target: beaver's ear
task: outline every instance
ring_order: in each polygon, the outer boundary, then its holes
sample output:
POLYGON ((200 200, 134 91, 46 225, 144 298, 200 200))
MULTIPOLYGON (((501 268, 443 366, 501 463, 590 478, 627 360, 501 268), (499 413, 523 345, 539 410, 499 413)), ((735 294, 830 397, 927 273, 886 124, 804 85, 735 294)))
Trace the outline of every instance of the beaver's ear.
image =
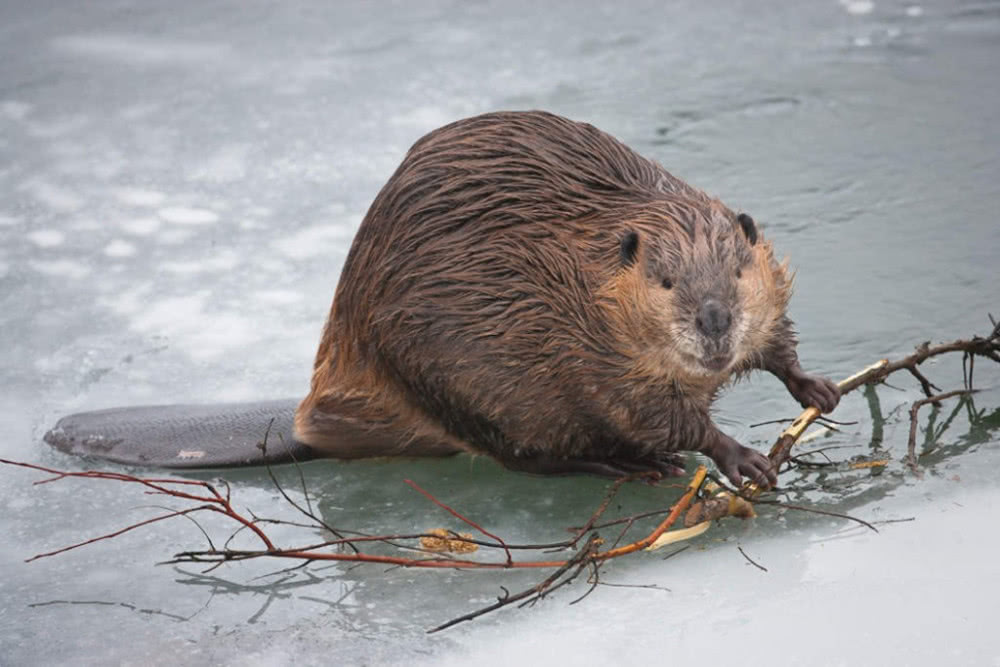
POLYGON ((635 263, 639 247, 639 236, 635 231, 629 230, 622 238, 620 244, 620 255, 622 263, 625 267, 630 267, 635 263))
POLYGON ((751 246, 756 244, 758 238, 758 234, 755 222, 751 216, 745 213, 740 213, 737 217, 737 221, 742 229, 751 246))

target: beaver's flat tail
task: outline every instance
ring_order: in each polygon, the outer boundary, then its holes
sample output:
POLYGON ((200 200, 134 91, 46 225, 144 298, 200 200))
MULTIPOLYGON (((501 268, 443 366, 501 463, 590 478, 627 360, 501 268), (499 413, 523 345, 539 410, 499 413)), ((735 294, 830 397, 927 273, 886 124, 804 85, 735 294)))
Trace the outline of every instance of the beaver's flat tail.
POLYGON ((244 403, 205 405, 170 405, 115 408, 75 414, 64 417, 43 437, 47 443, 66 453, 128 465, 170 468, 202 468, 252 466, 300 461, 316 458, 316 452, 293 437, 293 423, 297 399, 244 403), (258 445, 267 437, 266 453, 258 445))

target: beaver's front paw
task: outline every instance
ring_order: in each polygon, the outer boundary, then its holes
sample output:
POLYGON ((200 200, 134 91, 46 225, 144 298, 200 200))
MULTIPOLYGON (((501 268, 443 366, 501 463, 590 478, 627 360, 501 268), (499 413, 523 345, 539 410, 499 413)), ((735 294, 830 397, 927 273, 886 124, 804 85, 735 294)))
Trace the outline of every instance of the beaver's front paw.
POLYGON ((804 407, 815 407, 825 413, 832 411, 840 401, 840 391, 836 383, 824 377, 809 375, 800 370, 786 378, 786 386, 793 397, 804 407))
POLYGON ((744 476, 763 486, 773 487, 777 485, 777 477, 776 472, 770 460, 765 456, 756 450, 743 446, 725 434, 719 433, 715 444, 705 452, 713 459, 721 472, 737 487, 741 486, 744 476))

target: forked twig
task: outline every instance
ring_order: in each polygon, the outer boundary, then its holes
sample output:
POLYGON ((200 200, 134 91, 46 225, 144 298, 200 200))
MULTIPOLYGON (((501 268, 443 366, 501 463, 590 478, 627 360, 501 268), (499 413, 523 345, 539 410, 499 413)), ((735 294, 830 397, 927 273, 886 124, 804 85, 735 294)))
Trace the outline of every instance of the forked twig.
POLYGON ((941 401, 958 396, 966 397, 977 392, 976 389, 966 389, 958 390, 932 395, 920 400, 914 401, 909 411, 910 419, 907 454, 907 465, 915 474, 919 474, 916 452, 916 438, 918 423, 918 412, 921 407, 929 403, 939 407, 941 401))

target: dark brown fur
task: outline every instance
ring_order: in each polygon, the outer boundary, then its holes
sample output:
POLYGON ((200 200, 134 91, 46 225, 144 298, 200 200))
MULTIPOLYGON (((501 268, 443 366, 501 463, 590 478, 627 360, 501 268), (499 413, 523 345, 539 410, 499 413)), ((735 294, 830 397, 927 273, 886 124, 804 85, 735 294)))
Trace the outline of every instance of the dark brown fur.
POLYGON ((373 202, 351 246, 317 355, 310 392, 296 414, 296 438, 331 456, 345 458, 396 455, 440 455, 461 451, 488 454, 509 467, 539 472, 590 472, 612 474, 645 469, 675 472, 673 453, 686 449, 706 452, 734 482, 743 474, 775 481, 764 457, 734 442, 714 427, 708 410, 717 392, 731 377, 759 367, 780 376, 798 400, 831 410, 838 398, 833 384, 804 374, 798 366, 792 325, 785 315, 791 280, 747 215, 741 217, 596 128, 542 112, 485 114, 440 128, 419 140, 373 202), (694 320, 709 297, 733 315, 731 331, 710 340, 700 335, 694 320))

